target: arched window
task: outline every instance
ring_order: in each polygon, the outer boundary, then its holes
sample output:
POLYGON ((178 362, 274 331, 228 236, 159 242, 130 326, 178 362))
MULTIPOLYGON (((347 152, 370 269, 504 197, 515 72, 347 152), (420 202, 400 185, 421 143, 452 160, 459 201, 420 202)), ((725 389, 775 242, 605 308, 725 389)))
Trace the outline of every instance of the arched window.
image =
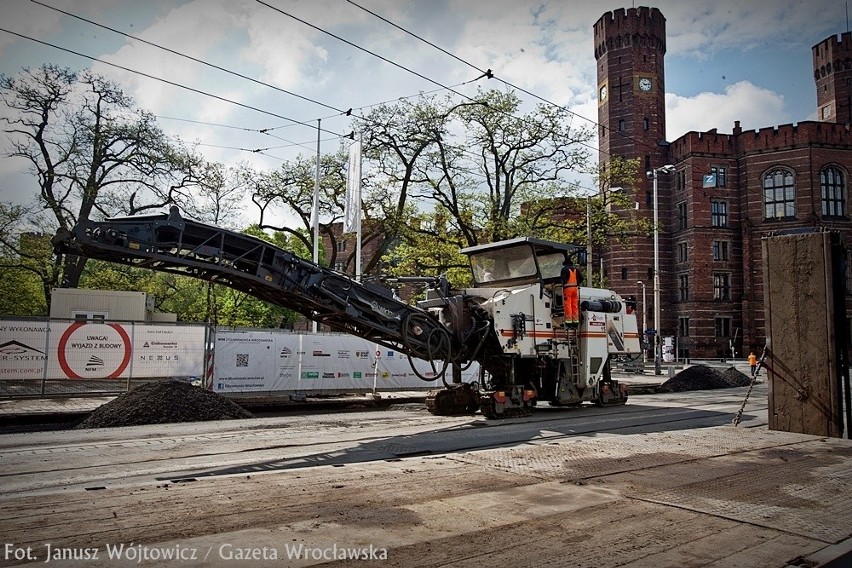
POLYGON ((763 178, 765 218, 770 219, 790 217, 795 217, 795 190, 793 173, 788 170, 780 168, 768 171, 763 178))
POLYGON ((845 204, 845 179, 843 171, 839 168, 835 166, 829 166, 820 170, 820 181, 822 212, 822 216, 833 216, 842 217, 846 215, 845 204))

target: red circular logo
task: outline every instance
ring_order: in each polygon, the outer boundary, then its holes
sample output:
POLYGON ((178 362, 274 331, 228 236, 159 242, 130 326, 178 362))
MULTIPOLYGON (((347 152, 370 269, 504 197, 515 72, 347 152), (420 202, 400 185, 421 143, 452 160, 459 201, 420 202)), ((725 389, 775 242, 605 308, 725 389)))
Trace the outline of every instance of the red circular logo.
MULTIPOLYGON (((67 359, 66 350, 70 339, 74 332, 88 323, 86 322, 75 322, 67 328, 60 338, 57 349, 57 354, 60 367, 68 378, 82 379, 85 378, 72 369, 67 359)), ((132 350, 130 338, 125 330, 118 324, 112 323, 110 324, 105 324, 117 332, 123 345, 123 353, 122 358, 116 369, 106 377, 112 379, 119 378, 129 364, 132 350)), ((92 347, 92 349, 97 349, 97 347, 92 347)))

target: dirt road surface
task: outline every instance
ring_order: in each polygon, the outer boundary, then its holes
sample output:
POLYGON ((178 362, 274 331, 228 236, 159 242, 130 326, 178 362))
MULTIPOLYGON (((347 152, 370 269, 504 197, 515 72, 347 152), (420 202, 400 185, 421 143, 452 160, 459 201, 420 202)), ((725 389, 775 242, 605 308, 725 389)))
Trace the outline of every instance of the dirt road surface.
POLYGON ((308 566, 312 565, 601 567, 618 566, 817 566, 850 550, 852 531, 852 442, 771 431, 759 419, 766 392, 750 402, 746 427, 717 426, 730 420, 739 392, 640 398, 607 417, 605 408, 545 413, 495 424, 476 417, 440 419, 412 409, 219 423, 0 435, 3 493, 0 497, 0 567, 36 563, 51 566, 308 566), (434 440, 455 440, 455 449, 441 451, 434 440), (483 440, 482 447, 472 447, 470 440, 483 440))

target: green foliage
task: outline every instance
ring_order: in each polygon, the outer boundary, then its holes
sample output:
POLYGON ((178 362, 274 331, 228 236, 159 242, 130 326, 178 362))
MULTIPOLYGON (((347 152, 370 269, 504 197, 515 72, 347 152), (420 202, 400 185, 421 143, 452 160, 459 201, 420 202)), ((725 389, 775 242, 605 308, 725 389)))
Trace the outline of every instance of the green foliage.
POLYGON ((59 270, 53 258, 50 237, 39 230, 39 217, 29 208, 18 205, 0 203, 0 314, 19 316, 46 316, 48 312, 48 300, 51 287, 57 276, 59 270))
POLYGON ((406 228, 399 243, 390 250, 383 258, 386 267, 385 274, 393 276, 446 276, 453 286, 469 286, 472 280, 467 256, 459 252, 464 245, 449 238, 452 233, 448 226, 448 219, 444 214, 420 214, 406 228))
POLYGON ((152 271, 147 269, 98 261, 90 261, 81 280, 81 287, 102 290, 129 290, 146 292, 155 299, 155 306, 158 311, 177 314, 178 321, 189 322, 212 322, 216 324, 234 327, 278 327, 294 322, 297 314, 267 303, 242 292, 223 286, 201 281, 192 277, 152 271))
POLYGON ((30 270, 10 266, 10 259, 0 258, 0 315, 5 316, 30 317, 45 317, 48 313, 47 306, 40 280, 36 274, 30 270))

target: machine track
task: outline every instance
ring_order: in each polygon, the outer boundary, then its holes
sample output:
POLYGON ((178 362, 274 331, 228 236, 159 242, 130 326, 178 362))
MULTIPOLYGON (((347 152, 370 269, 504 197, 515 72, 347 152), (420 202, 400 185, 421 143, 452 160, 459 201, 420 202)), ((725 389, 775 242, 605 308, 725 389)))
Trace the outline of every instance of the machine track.
POLYGON ((474 384, 468 383, 453 384, 447 388, 430 391, 427 396, 425 401, 427 410, 433 415, 444 416, 474 415, 479 406, 479 393, 474 384))

